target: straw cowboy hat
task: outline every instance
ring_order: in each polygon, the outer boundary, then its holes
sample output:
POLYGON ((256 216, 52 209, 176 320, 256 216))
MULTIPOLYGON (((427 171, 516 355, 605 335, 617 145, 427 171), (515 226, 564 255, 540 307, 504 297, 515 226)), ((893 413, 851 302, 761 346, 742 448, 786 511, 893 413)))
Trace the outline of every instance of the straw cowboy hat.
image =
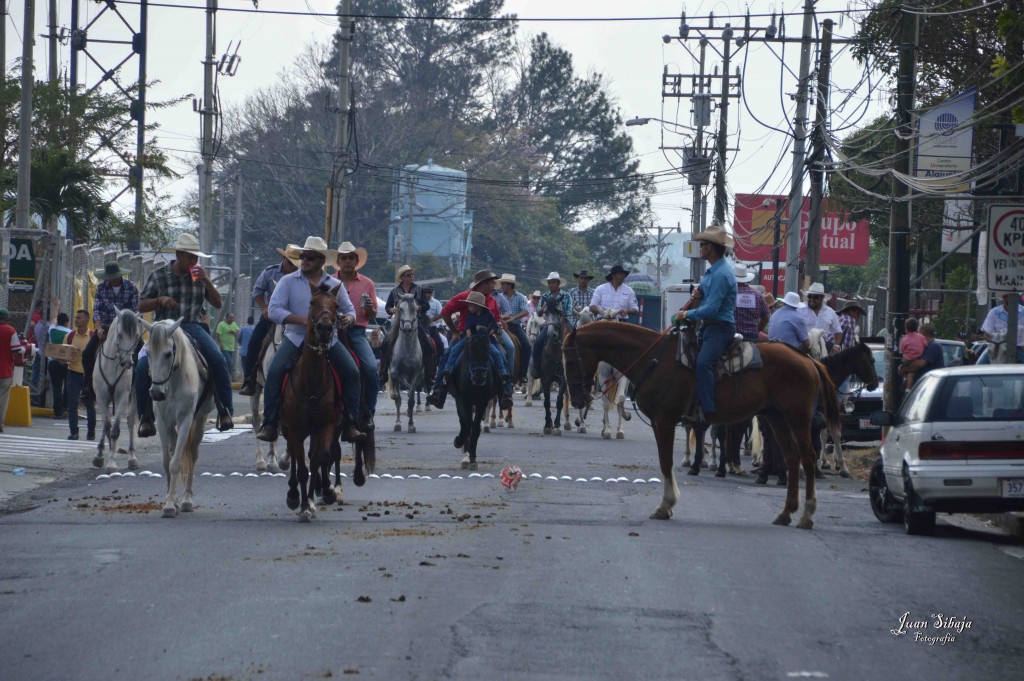
POLYGON ((332 263, 336 260, 337 255, 337 251, 329 247, 322 237, 309 236, 301 247, 299 247, 300 252, 307 252, 311 251, 323 255, 326 260, 332 263))
POLYGON ((801 309, 807 307, 806 304, 801 301, 799 294, 794 291, 790 291, 785 294, 781 301, 784 304, 795 309, 801 309))
POLYGON ((275 249, 283 258, 287 258, 291 263, 297 267, 300 265, 301 248, 294 244, 288 244, 285 249, 275 248, 275 249))
POLYGON ((195 255, 201 258, 207 258, 211 256, 200 251, 198 239, 193 235, 189 233, 180 233, 174 246, 175 252, 183 252, 195 255))
POLYGON ((407 264, 400 267, 396 272, 395 279, 396 282, 400 282, 403 275, 407 272, 415 272, 414 268, 407 264))
POLYGON ((343 255, 356 254, 358 259, 355 268, 358 271, 365 265, 368 259, 368 252, 366 248, 362 247, 356 247, 350 242, 346 241, 341 243, 337 249, 338 256, 343 255))
POLYGON ((631 272, 625 269, 621 264, 618 264, 613 266, 611 270, 605 277, 606 281, 610 282, 613 276, 618 273, 624 273, 628 277, 631 272))
POLYGON ((121 269, 117 261, 105 262, 103 269, 97 270, 94 272, 94 276, 98 279, 103 280, 111 280, 127 276, 129 273, 121 269))
POLYGON ((565 286, 567 284, 567 280, 561 277, 557 271, 553 271, 545 278, 540 281, 545 284, 553 280, 558 280, 561 286, 565 286))
POLYGON ((486 297, 481 292, 477 291, 472 291, 466 298, 467 303, 477 305, 481 307, 486 307, 486 297))
POLYGON ((514 274, 507 273, 503 273, 499 280, 499 284, 506 283, 513 285, 513 286, 517 284, 516 278, 514 274))
POLYGON ((803 291, 806 296, 816 295, 820 295, 822 296, 826 295, 825 289, 823 284, 818 282, 814 282, 807 290, 803 291))
POLYGON ((499 276, 488 269, 484 269, 475 273, 471 289, 476 289, 477 286, 491 280, 495 280, 499 279, 499 276))
POLYGON ((573 277, 577 279, 582 278, 589 280, 595 279, 595 276, 590 274, 585 268, 578 273, 573 273, 573 277))
POLYGON ((738 262, 734 264, 734 273, 737 283, 748 283, 755 278, 754 272, 750 271, 745 264, 738 262))
POLYGON ((773 294, 767 292, 762 295, 766 304, 769 309, 773 309, 779 302, 774 296, 773 294))
POLYGON ((732 248, 734 244, 733 238, 726 232, 724 228, 718 225, 711 225, 701 232, 693 236, 693 240, 698 241, 704 241, 724 246, 728 248, 732 248))

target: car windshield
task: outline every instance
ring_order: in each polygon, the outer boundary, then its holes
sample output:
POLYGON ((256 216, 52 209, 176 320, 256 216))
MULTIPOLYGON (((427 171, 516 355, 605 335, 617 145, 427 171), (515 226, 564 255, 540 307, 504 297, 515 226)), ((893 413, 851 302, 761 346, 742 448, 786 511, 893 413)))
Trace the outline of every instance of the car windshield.
POLYGON ((886 376, 885 355, 884 349, 878 349, 872 351, 875 367, 876 375, 881 378, 886 376))
POLYGON ((935 421, 977 421, 981 420, 1000 421, 1018 421, 1024 419, 1024 373, 1014 375, 979 375, 957 376, 948 378, 939 397, 935 417, 935 421))

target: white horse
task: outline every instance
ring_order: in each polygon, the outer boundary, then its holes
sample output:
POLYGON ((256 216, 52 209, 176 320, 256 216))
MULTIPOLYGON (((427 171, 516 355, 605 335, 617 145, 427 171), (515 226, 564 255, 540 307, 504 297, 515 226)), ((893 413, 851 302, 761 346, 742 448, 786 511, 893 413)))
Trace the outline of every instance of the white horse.
POLYGON ((180 329, 181 319, 172 322, 142 323, 150 332, 148 352, 152 385, 150 392, 163 453, 164 472, 167 479, 167 491, 162 516, 166 518, 176 517, 179 512, 193 512, 193 484, 199 448, 207 417, 214 409, 213 379, 187 334, 180 329), (184 494, 179 504, 177 497, 177 485, 184 484, 184 494))
POLYGON ((415 433, 414 415, 415 396, 424 381, 424 359, 418 333, 419 320, 417 303, 413 294, 401 294, 396 305, 397 331, 393 328, 392 333, 398 334, 393 345, 387 383, 387 391, 396 406, 396 420, 393 432, 402 432, 401 422, 402 404, 401 385, 403 378, 408 384, 408 423, 407 432, 415 433))
MULTIPOLYGON (((283 337, 283 325, 274 325, 274 332, 269 338, 264 355, 261 359, 257 371, 256 389, 250 399, 252 427, 254 435, 258 432, 261 427, 260 399, 264 390, 266 376, 283 337)), ((289 463, 287 452, 279 454, 276 448, 276 442, 269 443, 269 455, 265 457, 261 441, 256 439, 257 458, 256 469, 261 472, 274 469, 278 467, 282 470, 288 469, 289 463)))
POLYGON ((631 414, 625 409, 625 399, 629 384, 628 380, 625 375, 617 371, 609 364, 603 362, 598 365, 596 385, 601 392, 603 407, 603 415, 602 438, 611 439, 610 412, 614 409, 618 416, 616 432, 616 439, 625 439, 622 421, 631 421, 631 414))
MULTIPOLYGON (((525 389, 525 406, 531 407, 533 403, 533 395, 540 387, 539 378, 533 377, 533 363, 532 358, 527 368, 525 389)), ((531 348, 531 355, 535 341, 544 325, 544 321, 537 313, 533 313, 528 319, 526 327, 526 332, 531 348)))
POLYGON ((120 420, 124 416, 129 437, 128 468, 135 469, 139 467, 134 445, 135 429, 135 414, 133 385, 134 371, 134 350, 143 333, 143 327, 135 313, 130 310, 119 310, 115 309, 116 315, 108 330, 106 338, 99 346, 92 377, 97 406, 102 410, 103 430, 97 445, 97 454, 92 461, 96 468, 103 468, 105 463, 104 448, 105 443, 109 445, 110 461, 106 468, 109 473, 118 469, 116 458, 119 451, 117 445, 120 433, 120 420))

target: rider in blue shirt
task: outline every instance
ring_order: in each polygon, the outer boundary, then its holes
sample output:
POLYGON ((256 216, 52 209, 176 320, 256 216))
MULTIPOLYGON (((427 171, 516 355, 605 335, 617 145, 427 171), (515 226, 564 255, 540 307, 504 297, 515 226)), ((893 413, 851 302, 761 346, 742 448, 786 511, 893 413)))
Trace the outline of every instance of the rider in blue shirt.
POLYGON ((699 284, 704 296, 698 309, 678 312, 674 317, 674 323, 686 320, 698 320, 704 322, 699 333, 700 347, 695 368, 699 404, 704 413, 702 420, 707 424, 716 414, 716 384, 715 367, 722 354, 731 342, 736 332, 735 315, 737 288, 733 267, 724 257, 727 249, 732 247, 733 240, 719 225, 713 225, 694 238, 701 243, 701 256, 711 265, 699 284))

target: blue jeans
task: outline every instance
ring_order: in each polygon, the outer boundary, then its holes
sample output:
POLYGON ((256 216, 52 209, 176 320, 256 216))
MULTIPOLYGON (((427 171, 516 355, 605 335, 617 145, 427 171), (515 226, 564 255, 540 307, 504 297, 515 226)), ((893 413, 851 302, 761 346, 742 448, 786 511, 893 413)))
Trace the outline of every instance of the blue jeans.
POLYGON ((515 356, 515 348, 510 336, 506 331, 502 330, 498 337, 498 340, 501 344, 505 353, 505 362, 506 370, 503 375, 511 372, 511 370, 514 366, 515 356))
POLYGON ((716 366, 721 356, 732 340, 735 334, 735 325, 728 323, 703 324, 699 334, 701 343, 696 365, 697 390, 699 402, 705 414, 711 414, 716 412, 716 366))
POLYGON ((222 350, 222 354, 230 376, 232 372, 233 366, 234 355, 234 351, 222 350))
MULTIPOLYGON (((463 337, 451 345, 442 357, 439 363, 439 369, 433 385, 435 390, 440 390, 443 376, 454 371, 463 354, 466 338, 463 337)), ((508 376, 509 380, 504 382, 504 388, 510 396, 512 391, 511 379, 508 367, 505 361, 505 356, 503 349, 499 347, 497 339, 492 337, 489 347, 490 361, 498 368, 499 374, 503 379, 508 376)))
MULTIPOLYGON (((264 423, 269 425, 278 426, 282 383, 285 376, 285 368, 300 350, 286 336, 279 347, 271 364, 264 389, 265 412, 264 423)), ((335 343, 328 352, 328 358, 341 379, 343 390, 343 399, 346 411, 353 418, 357 418, 360 412, 361 386, 360 374, 354 359, 341 343, 335 343)))
MULTIPOLYGON (((229 370, 223 354, 206 326, 196 323, 181 323, 180 328, 195 341, 211 372, 218 401, 228 412, 233 414, 233 394, 229 370)), ((144 415, 151 411, 151 400, 149 393, 151 382, 148 355, 140 358, 136 366, 135 375, 136 404, 140 415, 144 415)))
POLYGON ((242 355, 242 363, 243 379, 255 370, 254 364, 258 361, 261 348, 266 337, 273 325, 268 318, 262 316, 255 326, 246 349, 246 354, 242 355))
POLYGON ((366 394, 368 409, 371 415, 375 414, 379 389, 379 381, 375 356, 366 336, 366 327, 353 326, 347 328, 348 340, 359 361, 359 371, 366 394))
MULTIPOLYGON (((68 370, 66 378, 67 404, 70 434, 79 435, 79 427, 78 406, 84 383, 84 374, 68 370)), ((96 412, 94 403, 90 402, 86 404, 87 424, 87 431, 89 435, 95 435, 96 419, 96 412)))

